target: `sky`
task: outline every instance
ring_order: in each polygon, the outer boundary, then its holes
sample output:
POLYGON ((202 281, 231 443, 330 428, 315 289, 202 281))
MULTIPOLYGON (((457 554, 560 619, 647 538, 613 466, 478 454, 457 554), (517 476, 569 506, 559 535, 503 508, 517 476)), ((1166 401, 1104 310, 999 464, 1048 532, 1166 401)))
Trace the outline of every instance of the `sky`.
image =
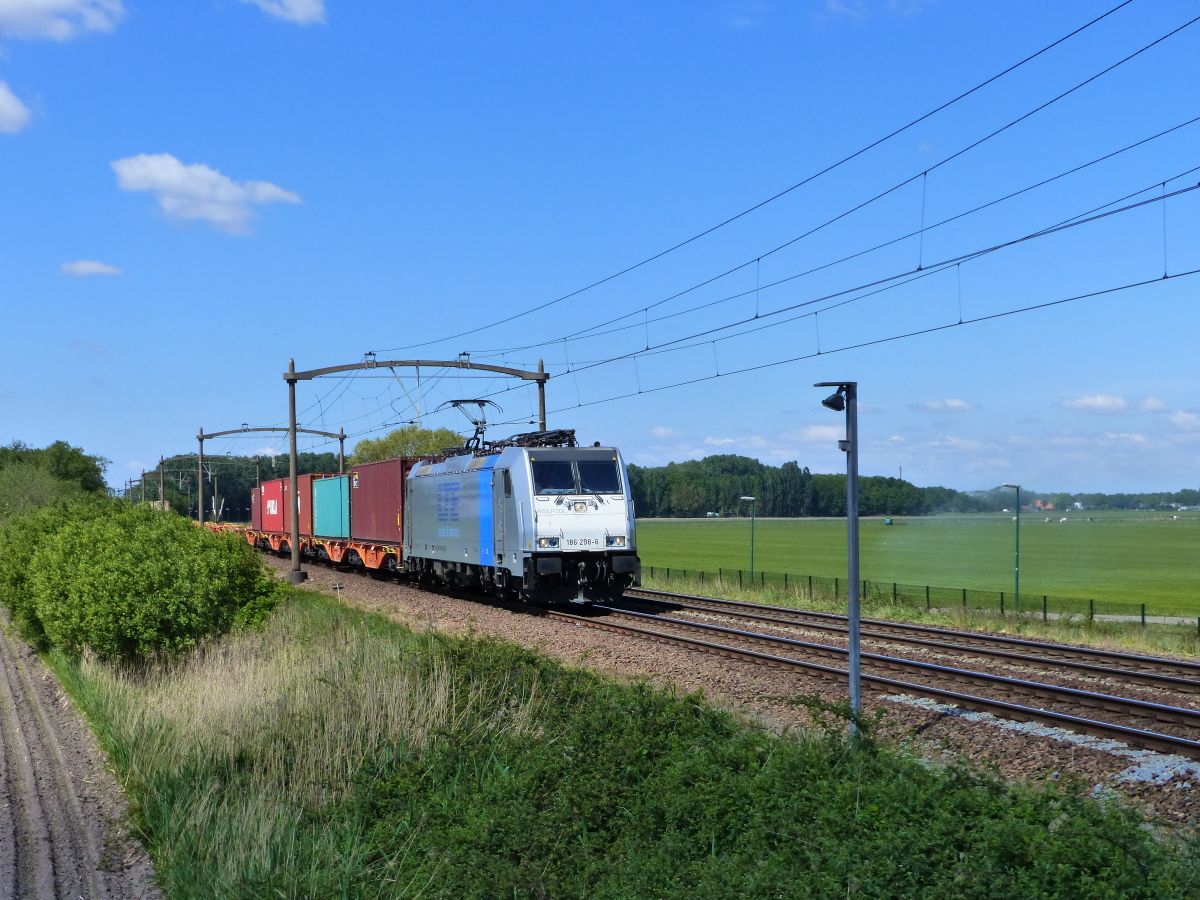
MULTIPOLYGON (((973 491, 1012 481, 1043 491, 1167 491, 1200 485, 1200 121, 1200 3, 1132 0, 1069 38, 1120 1, 970 3, 965 0, 691 0, 687 2, 371 4, 329 0, 0 0, 0 303, 6 326, 0 369, 0 440, 41 446, 61 438, 107 458, 114 487, 173 453, 195 452, 197 432, 287 424, 285 371, 378 360, 460 360, 547 371, 548 425, 621 447, 628 461, 651 466, 724 452, 842 472, 843 419, 822 407, 818 381, 858 381, 862 472, 973 491)), ((375 438, 406 422, 471 431, 449 400, 488 398, 489 437, 530 430, 537 403, 530 383, 479 372, 430 367, 362 370, 298 383, 301 427, 375 438)), ((284 451, 286 437, 258 433, 206 441, 207 454, 284 451)), ((337 449, 302 435, 301 450, 337 449)))

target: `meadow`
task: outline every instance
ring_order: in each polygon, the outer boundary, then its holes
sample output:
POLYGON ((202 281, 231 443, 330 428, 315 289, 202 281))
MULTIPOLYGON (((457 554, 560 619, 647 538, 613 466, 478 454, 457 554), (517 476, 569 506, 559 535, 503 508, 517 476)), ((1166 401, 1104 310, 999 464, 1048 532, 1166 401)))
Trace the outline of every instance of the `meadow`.
MULTIPOLYGON (((1020 535, 1021 591, 1024 599, 1040 603, 1041 596, 1095 599, 1099 609, 1137 611, 1144 602, 1150 615, 1200 615, 1200 515, 1190 510, 1173 520, 1170 513, 1087 512, 1022 514, 1020 535)), ((999 592, 1013 589, 1015 525, 1011 515, 974 515, 895 518, 890 526, 877 517, 860 521, 861 573, 870 582, 999 592)), ((645 566, 706 570, 749 569, 751 526, 750 519, 698 519, 694 520, 640 520, 637 525, 638 550, 645 566)), ((761 572, 846 578, 846 527, 844 519, 758 519, 755 525, 755 568, 761 572)))

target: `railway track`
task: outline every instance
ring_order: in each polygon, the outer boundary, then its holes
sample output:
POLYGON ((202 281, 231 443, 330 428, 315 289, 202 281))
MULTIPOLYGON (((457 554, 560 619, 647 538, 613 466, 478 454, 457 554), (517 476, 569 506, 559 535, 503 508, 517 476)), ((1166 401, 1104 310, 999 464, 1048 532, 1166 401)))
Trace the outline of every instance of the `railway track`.
MULTIPOLYGON (((990 713, 1002 718, 1043 723, 1152 750, 1200 759, 1200 710, 880 654, 863 653, 863 685, 884 692, 931 698, 966 709, 990 713)), ((842 680, 849 674, 841 664, 849 654, 846 648, 654 614, 616 606, 593 605, 583 614, 555 608, 533 608, 488 597, 488 604, 568 623, 767 666, 842 680)), ((1027 661, 1033 648, 1045 654, 1042 660, 1085 671, 1101 669, 1105 674, 1175 688, 1194 689, 1192 673, 1200 667, 1187 662, 901 623, 864 620, 863 637, 876 633, 890 640, 935 645, 940 648, 1021 655, 1027 661), (1098 660, 1121 660, 1125 667, 1100 667, 1098 660), (932 636, 948 636, 954 643, 937 644, 932 636)), ((845 632, 845 616, 638 589, 625 593, 628 600, 649 601, 664 611, 669 609, 716 612, 774 625, 816 627, 845 632)))
MULTIPOLYGON (((1152 750, 1200 759, 1200 710, 1163 704, 873 653, 863 653, 863 685, 877 690, 932 698, 964 708, 987 712, 1006 718, 1043 723, 1111 739, 1152 750)), ((844 648, 717 625, 672 618, 616 607, 596 606, 591 616, 552 610, 546 614, 561 621, 778 668, 841 679, 847 677, 844 648)))
MULTIPOLYGON (((977 655, 1025 666, 1056 668, 1093 677, 1152 686, 1178 692, 1200 694, 1200 663, 1114 651, 931 626, 863 618, 860 631, 862 638, 909 645, 966 655, 977 655)), ((626 599, 644 602, 653 608, 715 613, 774 626, 795 627, 843 635, 848 633, 846 617, 838 614, 794 609, 644 589, 626 591, 626 599)))

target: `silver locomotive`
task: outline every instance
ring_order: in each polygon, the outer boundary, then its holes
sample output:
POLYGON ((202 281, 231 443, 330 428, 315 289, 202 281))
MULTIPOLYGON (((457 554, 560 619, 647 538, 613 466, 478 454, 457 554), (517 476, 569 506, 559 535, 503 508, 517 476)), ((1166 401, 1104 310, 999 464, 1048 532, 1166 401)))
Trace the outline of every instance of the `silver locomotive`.
POLYGON ((636 553, 635 516, 626 466, 616 447, 576 447, 573 430, 527 434, 415 463, 407 475, 404 501, 405 570, 420 581, 485 590, 501 596, 536 602, 612 600, 640 582, 640 562, 636 553))

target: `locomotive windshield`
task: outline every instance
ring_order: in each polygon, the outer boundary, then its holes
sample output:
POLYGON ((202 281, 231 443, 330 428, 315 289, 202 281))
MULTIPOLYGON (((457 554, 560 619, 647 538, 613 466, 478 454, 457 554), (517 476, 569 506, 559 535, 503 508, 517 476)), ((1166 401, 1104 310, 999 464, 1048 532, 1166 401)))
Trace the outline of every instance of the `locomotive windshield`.
POLYGON ((618 494, 622 492, 619 468, 614 459, 586 459, 582 460, 534 460, 532 466, 535 494, 618 494))
POLYGON ((536 461, 532 463, 532 469, 536 494, 569 494, 577 492, 575 475, 571 461, 555 461, 536 461))
POLYGON ((621 493, 620 477, 615 461, 609 460, 578 460, 577 465, 582 493, 621 493))

